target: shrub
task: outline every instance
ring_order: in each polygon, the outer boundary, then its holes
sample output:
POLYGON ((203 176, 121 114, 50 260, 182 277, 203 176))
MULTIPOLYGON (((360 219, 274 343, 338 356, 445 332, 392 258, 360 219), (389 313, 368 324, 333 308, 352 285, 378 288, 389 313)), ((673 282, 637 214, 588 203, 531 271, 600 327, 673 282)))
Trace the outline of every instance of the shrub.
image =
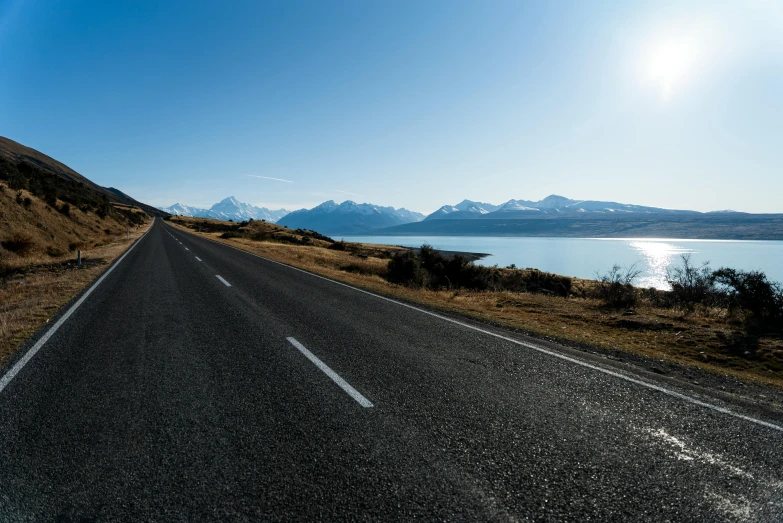
POLYGON ((346 242, 344 240, 340 240, 334 242, 327 246, 328 249, 331 249, 339 251, 344 251, 348 250, 348 246, 346 242))
POLYGON ((783 287, 778 283, 770 282, 762 271, 745 271, 727 268, 721 268, 713 273, 712 278, 726 297, 730 311, 740 310, 747 311, 753 319, 765 325, 774 324, 783 328, 783 287))
POLYGON ((667 270, 667 280, 672 288, 669 296, 675 305, 683 308, 687 311, 692 312, 697 304, 707 304, 715 299, 715 283, 712 272, 709 267, 709 262, 705 262, 699 267, 692 265, 690 253, 681 255, 682 265, 667 270))
POLYGON ((50 192, 46 192, 44 195, 44 200, 47 204, 48 205, 53 208, 56 208, 57 196, 57 195, 56 191, 52 191, 50 192))
POLYGON ((23 206, 28 210, 32 203, 32 199, 29 197, 25 197, 22 202, 23 206))
POLYGON ((425 244, 417 252, 411 251, 403 251, 394 254, 389 262, 386 278, 391 282, 435 289, 450 288, 461 288, 477 290, 500 289, 500 277, 497 270, 476 265, 461 256, 446 257, 438 251, 425 244))
POLYGON ((58 248, 52 246, 48 246, 46 249, 46 254, 49 256, 54 258, 62 256, 65 254, 63 251, 58 248))
POLYGON ((389 282, 406 285, 423 286, 426 278, 426 272, 421 268, 421 264, 419 259, 413 251, 403 251, 393 255, 388 264, 387 271, 387 278, 389 282))
POLYGON ((502 289, 518 292, 526 292, 537 293, 567 297, 571 293, 572 283, 572 279, 568 277, 536 270, 529 270, 525 272, 517 270, 509 271, 502 279, 501 283, 502 289))
POLYGON ((16 233, 4 241, 0 242, 0 245, 9 251, 14 252, 20 255, 25 255, 31 251, 34 246, 34 242, 30 236, 20 233, 16 233))
POLYGON ((615 264, 606 274, 597 274, 598 284, 595 291, 598 298, 604 301, 605 305, 616 308, 631 308, 635 306, 638 300, 637 290, 633 287, 633 282, 639 275, 642 272, 636 268, 637 263, 625 268, 615 264))
POLYGON ((68 203, 64 203, 60 208, 59 210, 62 214, 66 216, 70 216, 70 206, 68 203))

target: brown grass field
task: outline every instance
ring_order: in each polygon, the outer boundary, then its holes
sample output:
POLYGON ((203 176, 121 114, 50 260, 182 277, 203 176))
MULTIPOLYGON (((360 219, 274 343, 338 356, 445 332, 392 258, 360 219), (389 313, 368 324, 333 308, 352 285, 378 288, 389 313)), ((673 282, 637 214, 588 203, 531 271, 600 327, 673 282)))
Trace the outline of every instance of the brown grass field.
MULTIPOLYGON (((102 219, 94 213, 85 213, 73 206, 67 216, 25 191, 15 191, 0 183, 0 301, 0 362, 15 350, 62 307, 94 280, 139 237, 150 227, 151 220, 139 227, 130 226, 110 216, 102 219), (82 253, 83 266, 79 269, 75 264, 76 254, 80 249, 82 253), (29 198, 28 204, 17 202, 21 199, 29 198), (126 238, 129 231, 130 241, 126 238)), ((63 202, 58 201, 56 206, 61 207, 63 202)))
MULTIPOLYGON (((211 220, 176 217, 169 222, 176 227, 299 268, 387 296, 515 329, 587 349, 594 348, 642 356, 654 362, 669 362, 783 389, 783 340, 779 337, 742 338, 739 322, 724 310, 712 309, 686 314, 680 311, 639 305, 632 314, 606 308, 596 299, 573 296, 567 298, 529 293, 452 290, 433 291, 392 284, 383 278, 390 253, 401 248, 382 246, 351 245, 354 252, 326 249, 327 241, 311 239, 308 246, 285 243, 302 235, 275 225, 263 222, 252 222, 244 231, 266 239, 260 241, 248 238, 220 238, 222 232, 205 232, 211 220)), ((575 295, 582 295, 596 282, 574 279, 575 295)))

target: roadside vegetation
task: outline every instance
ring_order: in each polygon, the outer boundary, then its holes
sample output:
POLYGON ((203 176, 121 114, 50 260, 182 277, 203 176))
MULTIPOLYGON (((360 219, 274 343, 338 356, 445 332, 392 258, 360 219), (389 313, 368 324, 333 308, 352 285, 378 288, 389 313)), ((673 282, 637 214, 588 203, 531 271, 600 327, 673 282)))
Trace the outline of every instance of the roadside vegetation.
POLYGON ((5 358, 98 275, 138 237, 147 229, 151 221, 148 215, 137 207, 113 203, 79 183, 62 178, 26 163, 16 164, 0 157, 0 278, 0 362, 5 358), (82 251, 82 267, 76 266, 77 251, 82 251))
POLYGON ((724 268, 713 270, 708 266, 694 266, 687 255, 669 275, 672 291, 637 288, 633 284, 638 273, 634 268, 613 267, 591 280, 565 277, 537 270, 478 266, 457 255, 449 257, 425 245, 418 249, 350 243, 332 239, 307 230, 292 230, 262 221, 230 223, 202 219, 171 217, 172 224, 273 259, 382 294, 522 330, 529 333, 591 350, 602 350, 622 360, 623 354, 643 356, 653 363, 674 362, 722 374, 727 374, 783 388, 783 292, 780 285, 769 281, 763 274, 724 268))

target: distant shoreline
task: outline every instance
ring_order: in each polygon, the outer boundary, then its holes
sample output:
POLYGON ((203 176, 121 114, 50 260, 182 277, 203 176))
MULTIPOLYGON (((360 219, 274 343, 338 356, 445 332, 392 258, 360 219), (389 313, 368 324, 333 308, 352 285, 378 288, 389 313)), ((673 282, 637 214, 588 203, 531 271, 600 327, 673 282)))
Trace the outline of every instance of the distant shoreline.
POLYGON ((783 214, 767 215, 676 216, 651 218, 631 217, 620 219, 571 218, 533 219, 448 219, 428 220, 396 226, 355 235, 360 236, 454 236, 479 237, 529 237, 626 239, 635 238, 667 238, 689 240, 754 240, 783 241, 783 214))

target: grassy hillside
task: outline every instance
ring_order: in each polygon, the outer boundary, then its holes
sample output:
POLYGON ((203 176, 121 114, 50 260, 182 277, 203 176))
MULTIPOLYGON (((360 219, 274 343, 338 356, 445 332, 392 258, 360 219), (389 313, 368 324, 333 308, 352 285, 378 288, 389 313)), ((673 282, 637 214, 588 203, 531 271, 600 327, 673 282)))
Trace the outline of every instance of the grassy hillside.
POLYGON ((15 162, 6 158, 0 158, 0 361, 9 354, 59 309, 98 275, 118 256, 151 224, 151 217, 138 207, 113 202, 102 193, 93 191, 90 183, 62 177, 57 174, 24 161, 15 162), (83 264, 78 268, 75 263, 77 251, 82 251, 83 264))

